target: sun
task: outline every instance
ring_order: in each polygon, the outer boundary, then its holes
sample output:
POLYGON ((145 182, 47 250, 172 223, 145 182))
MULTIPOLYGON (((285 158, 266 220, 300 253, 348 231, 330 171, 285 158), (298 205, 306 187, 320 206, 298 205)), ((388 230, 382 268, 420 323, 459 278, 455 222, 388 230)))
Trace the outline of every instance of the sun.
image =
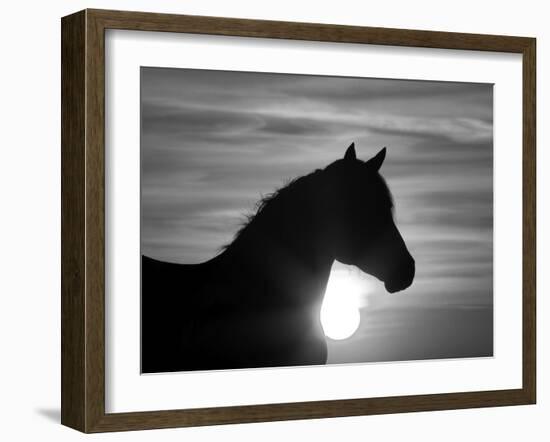
POLYGON ((358 328, 360 323, 360 294, 365 291, 364 281, 351 271, 341 268, 334 268, 331 272, 324 298, 320 316, 321 322, 325 335, 334 340, 343 340, 352 336, 358 328))

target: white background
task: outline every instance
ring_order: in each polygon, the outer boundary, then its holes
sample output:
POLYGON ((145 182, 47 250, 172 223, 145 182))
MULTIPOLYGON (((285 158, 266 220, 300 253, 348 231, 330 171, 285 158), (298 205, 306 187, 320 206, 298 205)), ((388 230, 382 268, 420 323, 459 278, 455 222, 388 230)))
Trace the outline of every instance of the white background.
POLYGON ((517 55, 324 43, 182 35, 120 31, 109 31, 106 46, 106 185, 109 190, 106 195, 106 412, 120 412, 290 402, 521 388, 521 359, 522 276, 521 271, 521 197, 522 83, 521 57, 517 55), (346 364, 327 366, 218 371, 140 376, 140 318, 139 151, 139 94, 140 66, 207 68, 246 71, 313 73, 332 75, 485 82, 494 84, 494 240, 495 248, 494 271, 494 353, 495 357, 431 361, 413 361, 378 364, 346 364))
POLYGON ((538 148, 539 202, 539 328, 539 405, 531 406, 273 423, 102 435, 92 436, 97 439, 146 440, 210 440, 217 437, 232 440, 279 440, 285 438, 331 440, 344 437, 348 440, 390 440, 455 441, 489 439, 503 441, 524 439, 546 441, 549 432, 547 418, 550 412, 550 387, 544 375, 549 370, 550 352, 548 341, 550 328, 543 312, 548 310, 549 276, 542 271, 550 265, 548 230, 542 227, 549 224, 550 202, 543 190, 549 186, 550 156, 542 147, 549 144, 550 131, 542 124, 550 119, 548 78, 550 74, 550 36, 544 2, 528 1, 518 3, 466 1, 449 3, 432 1, 366 3, 341 0, 337 2, 287 1, 270 2, 189 0, 185 2, 163 1, 69 1, 31 2, 23 1, 4 4, 2 32, 2 68, 0 72, 0 101, 2 109, 0 175, 2 211, 0 235, 0 343, 2 350, 0 378, 0 434, 4 440, 76 440, 86 437, 59 425, 60 366, 60 280, 60 38, 59 17, 85 7, 120 9, 363 25, 536 36, 538 40, 538 148))

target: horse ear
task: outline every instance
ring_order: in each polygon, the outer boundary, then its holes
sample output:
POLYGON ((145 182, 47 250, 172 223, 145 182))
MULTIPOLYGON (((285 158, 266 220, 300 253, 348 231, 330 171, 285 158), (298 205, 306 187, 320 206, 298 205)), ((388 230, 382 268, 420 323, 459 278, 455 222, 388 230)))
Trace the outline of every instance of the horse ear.
POLYGON ((352 160, 350 161, 356 160, 356 155, 354 142, 353 141, 347 149, 345 153, 344 159, 347 160, 352 160))
POLYGON ((365 163, 371 170, 378 171, 384 161, 386 154, 386 147, 384 147, 381 151, 372 158, 370 159, 365 163))

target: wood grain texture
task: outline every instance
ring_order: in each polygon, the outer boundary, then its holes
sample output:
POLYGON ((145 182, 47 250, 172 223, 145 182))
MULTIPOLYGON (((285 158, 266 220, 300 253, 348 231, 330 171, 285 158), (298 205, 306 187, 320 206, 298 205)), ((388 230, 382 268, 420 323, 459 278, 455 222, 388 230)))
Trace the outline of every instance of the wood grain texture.
POLYGON ((103 417, 105 412, 105 260, 105 95, 104 74, 105 70, 104 29, 100 21, 91 18, 89 11, 86 11, 86 43, 85 47, 86 57, 86 102, 87 106, 86 121, 86 209, 86 320, 88 325, 86 329, 86 400, 86 432, 91 431, 103 417))
POLYGON ((166 32, 183 32, 188 33, 300 40, 418 47, 509 52, 521 52, 530 39, 523 37, 443 32, 400 29, 292 22, 181 15, 101 10, 87 10, 94 19, 101 21, 106 29, 121 29, 166 32))
POLYGON ((85 39, 85 12, 80 12, 62 19, 62 64, 61 68, 62 82, 62 123, 61 140, 62 144, 61 167, 61 227, 62 241, 61 254, 62 258, 61 267, 61 318, 62 322, 61 339, 61 351, 62 355, 61 368, 62 383, 61 412, 61 422, 66 425, 81 430, 85 428, 85 348, 85 250, 85 195, 84 191, 85 169, 84 153, 85 149, 85 60, 83 48, 85 39))
POLYGON ((536 43, 533 38, 330 25, 98 10, 86 10, 64 18, 62 22, 62 423, 84 432, 115 431, 314 418, 528 404, 534 403, 536 398, 535 299, 536 264, 535 260, 536 222, 535 218, 536 178, 535 135, 536 131, 535 70, 536 43), (105 60, 104 35, 106 29, 119 29, 335 42, 521 53, 523 57, 523 385, 521 389, 293 403, 111 414, 105 414, 105 136, 105 60))
POLYGON ((107 414, 91 432, 140 430, 156 428, 165 428, 274 421, 339 417, 442 410, 517 405, 522 405, 531 403, 522 389, 491 391, 424 395, 307 402, 259 405, 178 410, 107 414))
POLYGON ((530 39, 523 51, 523 388, 530 399, 531 403, 536 403, 536 39, 530 39))

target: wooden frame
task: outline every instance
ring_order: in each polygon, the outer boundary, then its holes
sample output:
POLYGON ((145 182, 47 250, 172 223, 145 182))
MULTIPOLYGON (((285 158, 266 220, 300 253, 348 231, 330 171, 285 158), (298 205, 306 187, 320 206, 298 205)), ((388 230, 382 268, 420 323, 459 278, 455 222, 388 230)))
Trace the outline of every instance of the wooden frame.
POLYGON ((62 18, 62 358, 62 424, 86 432, 97 432, 298 419, 528 404, 536 403, 536 313, 535 298, 536 268, 536 226, 535 151, 536 121, 535 70, 536 42, 533 38, 315 24, 99 10, 86 10, 62 18), (179 410, 105 414, 105 319, 104 289, 105 207, 104 145, 105 134, 104 33, 105 29, 120 29, 337 42, 519 53, 523 58, 523 385, 520 389, 292 403, 179 410))

